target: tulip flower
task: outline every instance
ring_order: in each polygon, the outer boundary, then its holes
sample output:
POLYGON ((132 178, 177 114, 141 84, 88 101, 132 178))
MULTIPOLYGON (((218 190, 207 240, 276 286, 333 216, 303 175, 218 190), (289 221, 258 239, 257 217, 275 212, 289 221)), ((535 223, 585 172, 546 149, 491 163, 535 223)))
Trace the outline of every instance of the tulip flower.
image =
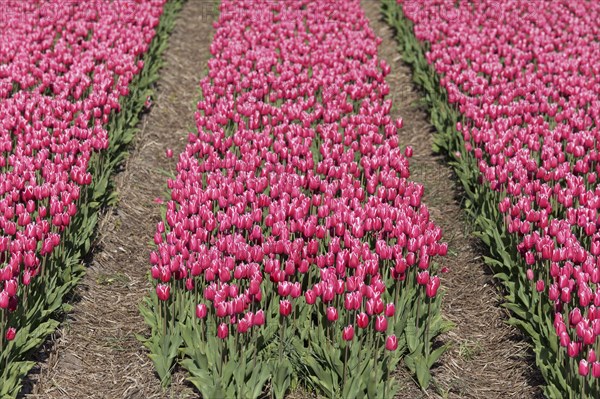
POLYGON ((388 324, 387 319, 384 315, 380 315, 376 317, 375 323, 375 327, 376 331, 381 332, 385 332, 387 329, 388 324))
POLYGON ((229 329, 227 324, 225 323, 220 323, 217 329, 217 334, 218 338, 223 339, 227 338, 227 337, 229 334, 229 329))
POLYGON ((385 316, 389 318, 393 317, 395 313, 395 305, 392 303, 388 303, 385 308, 385 316))
POLYGON ((437 294, 437 291, 440 285, 440 280, 438 276, 433 276, 429 281, 426 286, 426 293, 427 297, 432 298, 437 294))
POLYGON ((327 319, 331 322, 335 322, 338 318, 338 312, 336 308, 334 307, 328 307, 326 311, 326 315, 327 319))
POLYGON ((579 375, 583 376, 587 376, 589 373, 589 366, 588 362, 584 359, 581 359, 579 362, 579 367, 578 372, 579 370, 579 375))
POLYGON ((398 341, 395 335, 391 335, 387 337, 386 340, 385 346, 387 350, 391 351, 395 351, 398 347, 398 341))
POLYGON ((5 337, 7 341, 13 341, 16 335, 16 330, 14 327, 10 327, 6 330, 5 337))
POLYGON ((170 286, 163 284, 158 284, 156 287, 156 293, 158 297, 159 300, 164 301, 168 300, 170 296, 170 286))
POLYGON ((596 361, 595 360, 592 364, 592 376, 595 378, 600 378, 600 362, 596 361))
POLYGON ((354 335, 354 329, 353 325, 349 325, 345 327, 344 328, 342 338, 346 341, 350 341, 353 339, 354 335))
POLYGON ((286 317, 290 315, 292 310, 292 306, 290 301, 286 300, 280 300, 279 312, 282 316, 286 317))
POLYGON ((366 328, 369 322, 369 319, 367 314, 363 312, 356 314, 356 323, 358 327, 362 329, 366 328))
POLYGON ((204 319, 207 315, 207 308, 205 304, 198 304, 196 307, 196 314, 197 318, 202 319, 204 319))
POLYGON ((261 309, 256 312, 253 317, 253 324, 259 326, 260 326, 264 325, 265 321, 265 316, 263 310, 261 309))

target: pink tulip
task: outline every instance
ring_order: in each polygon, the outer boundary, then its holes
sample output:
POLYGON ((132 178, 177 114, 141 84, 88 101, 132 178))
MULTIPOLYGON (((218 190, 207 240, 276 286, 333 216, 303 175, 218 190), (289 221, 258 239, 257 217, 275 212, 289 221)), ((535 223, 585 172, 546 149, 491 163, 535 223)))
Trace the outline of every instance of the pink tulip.
POLYGON ((198 304, 196 307, 196 316, 200 319, 204 319, 207 315, 207 308, 205 304, 198 304))
POLYGON ((353 339, 354 335, 354 329, 353 325, 349 325, 345 327, 344 328, 342 338, 346 341, 350 341, 353 339))
POLYGON ((381 332, 385 332, 387 329, 388 324, 387 319, 384 315, 378 315, 375 321, 375 327, 376 331, 381 332))
POLYGON ((263 310, 259 310, 254 314, 253 319, 253 324, 259 326, 261 326, 265 324, 265 316, 263 310))
POLYGON ((395 307, 393 303, 388 303, 385 308, 385 316, 389 318, 393 317, 395 313, 395 307))
POLYGON ((592 364, 592 376, 595 378, 600 378, 600 362, 596 361, 595 360, 592 364))
POLYGON ((220 323, 217 329, 217 334, 218 338, 223 339, 227 338, 229 334, 229 329, 227 324, 225 323, 220 323))
POLYGON ((16 330, 14 327, 10 327, 6 330, 5 337, 7 341, 13 341, 16 335, 16 330))
POLYGON ((579 369, 578 367, 579 375, 586 377, 589 373, 589 366, 588 362, 584 359, 581 359, 579 362, 579 369))
POLYGON ((279 312, 282 316, 286 317, 290 315, 292 310, 292 306, 290 301, 286 300, 280 300, 279 312))
POLYGON ((395 351, 398 347, 398 343, 397 339, 395 335, 391 335, 387 337, 386 340, 385 346, 387 350, 391 351, 395 351))
POLYGON ((335 322, 338 318, 338 312, 336 308, 334 307, 328 307, 326 311, 326 315, 327 319, 331 322, 335 322))
POLYGON ((359 328, 363 329, 366 328, 369 322, 369 319, 367 314, 363 312, 356 314, 356 324, 357 324, 359 328))
POLYGON ((438 276, 433 276, 429 281, 426 286, 426 293, 427 297, 432 298, 437 294, 437 291, 440 285, 440 280, 438 276))
POLYGON ((168 300, 170 296, 170 286, 163 284, 158 284, 156 287, 156 293, 158 297, 159 300, 164 301, 168 300))

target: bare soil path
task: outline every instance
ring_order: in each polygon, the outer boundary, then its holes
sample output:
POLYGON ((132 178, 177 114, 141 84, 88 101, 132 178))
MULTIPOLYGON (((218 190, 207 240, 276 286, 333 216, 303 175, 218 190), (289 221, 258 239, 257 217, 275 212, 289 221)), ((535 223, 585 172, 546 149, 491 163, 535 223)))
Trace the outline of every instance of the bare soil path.
POLYGON ((404 127, 401 131, 401 146, 413 146, 414 154, 410 162, 411 178, 425 186, 424 202, 429 208, 432 218, 443 230, 444 238, 449 244, 449 255, 440 262, 451 271, 440 276, 446 293, 443 300, 443 315, 457 326, 453 330, 441 337, 441 341, 451 343, 451 348, 440 360, 439 366, 434 370, 435 386, 427 393, 419 393, 407 383, 406 391, 400 393, 403 398, 433 397, 490 399, 495 398, 541 398, 539 386, 542 378, 535 369, 534 360, 521 333, 506 324, 507 316, 506 311, 500 307, 503 298, 496 288, 481 258, 483 252, 476 239, 472 238, 470 225, 460 205, 460 188, 450 167, 444 162, 444 158, 432 153, 433 128, 429 121, 427 112, 420 105, 421 93, 414 88, 411 67, 404 63, 391 29, 381 18, 379 0, 363 0, 362 4, 373 31, 384 40, 379 49, 379 55, 392 66, 391 74, 387 76, 393 107, 393 117, 403 117, 404 127))
POLYGON ((176 161, 165 157, 165 148, 172 148, 175 154, 182 151, 193 126, 200 81, 206 70, 213 33, 212 23, 216 17, 214 1, 189 0, 185 3, 176 20, 176 25, 168 41, 168 47, 163 55, 165 63, 160 75, 152 109, 144 118, 123 171, 116 176, 116 186, 120 203, 105 214, 100 222, 98 240, 91 265, 76 293, 81 299, 61 327, 38 374, 32 376, 26 397, 33 399, 137 398, 144 399, 169 397, 180 398, 194 396, 193 391, 183 383, 184 375, 176 375, 171 392, 163 392, 144 347, 135 339, 135 334, 147 334, 148 330, 138 310, 138 305, 149 289, 148 272, 148 257, 157 222, 160 220, 160 206, 153 201, 158 197, 164 197, 166 190, 166 176, 162 171, 174 170, 176 161))

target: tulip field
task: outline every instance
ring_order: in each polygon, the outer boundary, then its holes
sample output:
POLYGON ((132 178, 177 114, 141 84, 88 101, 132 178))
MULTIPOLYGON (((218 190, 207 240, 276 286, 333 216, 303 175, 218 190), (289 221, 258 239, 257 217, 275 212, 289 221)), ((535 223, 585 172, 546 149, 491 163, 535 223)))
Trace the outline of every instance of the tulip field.
POLYGON ((448 154, 469 198, 467 206, 480 231, 480 238, 490 247, 490 256, 486 260, 507 289, 506 306, 514 314, 509 321, 522 328, 532 339, 537 365, 547 383, 545 394, 549 397, 599 397, 600 363, 596 356, 600 326, 597 309, 600 304, 600 261, 597 177, 599 170, 597 141, 600 123, 600 56, 600 5, 595 2, 544 2, 544 8, 535 2, 508 2, 505 6, 494 2, 393 1, 385 1, 387 19, 396 29, 408 62, 413 65, 416 80, 428 94, 432 122, 438 130, 437 149, 448 154))
POLYGON ((389 397, 398 389, 389 375, 404 354, 424 387, 429 383, 429 369, 445 348, 432 349, 432 339, 445 327, 438 313, 440 281, 432 267, 435 257, 446 255, 447 245, 441 241, 441 231, 429 218, 427 207, 421 204, 422 187, 408 180, 411 149, 399 149, 397 141, 403 120, 393 121, 389 114, 391 102, 384 97, 390 91, 384 79, 390 67, 377 59, 377 42, 358 3, 247 1, 222 1, 207 76, 201 83, 202 96, 196 117, 197 131, 189 135, 187 147, 179 157, 176 177, 168 182, 171 193, 164 220, 158 224, 154 240, 158 249, 149 255, 157 292, 143 312, 154 333, 146 342, 162 382, 168 385, 173 362, 178 359, 203 397, 261 397, 268 383, 274 397, 283 398, 291 386, 302 383, 329 397, 389 397))
MULTIPOLYGON (((147 277, 139 303, 129 303, 145 326, 133 338, 164 395, 180 374, 202 398, 326 397, 331 398, 380 398, 407 397, 400 373, 408 374, 421 391, 441 393, 435 370, 441 362, 453 362, 449 334, 454 326, 444 314, 446 261, 455 253, 427 202, 424 186, 413 179, 415 149, 402 144, 406 120, 395 116, 390 63, 380 56, 381 40, 358 0, 222 0, 215 4, 214 35, 208 39, 211 58, 200 82, 193 115, 177 115, 191 125, 180 150, 162 149, 175 168, 163 178, 167 200, 147 198, 161 210, 145 240, 152 243, 143 270, 147 277)), ((600 170, 600 3, 586 0, 531 1, 371 0, 381 6, 381 17, 393 30, 401 59, 410 66, 435 130, 433 151, 444 155, 461 186, 460 201, 486 250, 481 255, 502 287, 503 305, 511 315, 505 322, 523 331, 547 398, 600 398, 600 199, 596 184, 600 170)), ((36 353, 79 304, 74 295, 94 252, 99 218, 119 201, 114 175, 125 163, 143 115, 176 99, 164 95, 152 99, 167 44, 183 0, 97 0, 86 2, 63 0, 3 2, 0 29, 0 398, 16 398, 36 364, 36 353)))

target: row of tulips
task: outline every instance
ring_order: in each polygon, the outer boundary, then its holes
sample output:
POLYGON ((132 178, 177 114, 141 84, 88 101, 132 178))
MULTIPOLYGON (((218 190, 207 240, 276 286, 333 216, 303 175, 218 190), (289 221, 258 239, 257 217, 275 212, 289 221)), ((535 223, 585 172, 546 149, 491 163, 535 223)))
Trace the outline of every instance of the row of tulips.
POLYGON ((146 2, 112 1, 77 2, 67 1, 36 2, 32 1, 4 2, 0 25, 0 149, 0 312, 0 397, 16 397, 21 386, 21 379, 35 364, 27 359, 28 352, 35 350, 58 325, 57 316, 70 309, 64 300, 83 273, 82 257, 89 251, 100 207, 114 200, 109 176, 125 155, 124 147, 132 140, 136 124, 160 65, 158 57, 178 6, 176 1, 165 6, 164 0, 146 2), (129 94, 129 86, 136 87, 135 93, 129 94))
POLYGON ((510 321, 521 327, 533 338, 538 365, 548 383, 546 394, 550 397, 599 397, 600 364, 595 355, 599 349, 600 322, 598 318, 600 270, 599 194, 596 185, 599 171, 597 140, 600 134, 600 64, 594 61, 600 59, 600 3, 584 1, 560 1, 539 3, 520 1, 499 3, 494 1, 466 2, 424 0, 395 2, 385 0, 388 20, 397 27, 409 62, 415 66, 415 78, 430 95, 433 121, 440 133, 436 146, 449 154, 470 198, 469 207, 493 256, 488 261, 508 287, 507 305, 516 316, 510 321))
POLYGON ((211 48, 208 76, 201 81, 202 95, 196 116, 197 132, 189 133, 187 149, 179 156, 176 178, 167 181, 171 197, 153 240, 158 248, 150 254, 151 276, 156 290, 141 311, 153 330, 145 341, 160 377, 167 386, 175 359, 191 373, 189 379, 205 397, 260 397, 269 386, 272 394, 279 399, 300 382, 330 397, 392 397, 397 387, 391 375, 402 355, 423 386, 429 384, 429 369, 446 348, 432 349, 432 339, 446 327, 439 314, 439 280, 432 265, 434 257, 445 255, 448 249, 422 201, 423 187, 408 180, 411 148, 399 149, 398 136, 403 121, 390 118, 389 88, 384 79, 391 68, 376 56, 379 40, 370 29, 359 2, 223 0, 211 48))

